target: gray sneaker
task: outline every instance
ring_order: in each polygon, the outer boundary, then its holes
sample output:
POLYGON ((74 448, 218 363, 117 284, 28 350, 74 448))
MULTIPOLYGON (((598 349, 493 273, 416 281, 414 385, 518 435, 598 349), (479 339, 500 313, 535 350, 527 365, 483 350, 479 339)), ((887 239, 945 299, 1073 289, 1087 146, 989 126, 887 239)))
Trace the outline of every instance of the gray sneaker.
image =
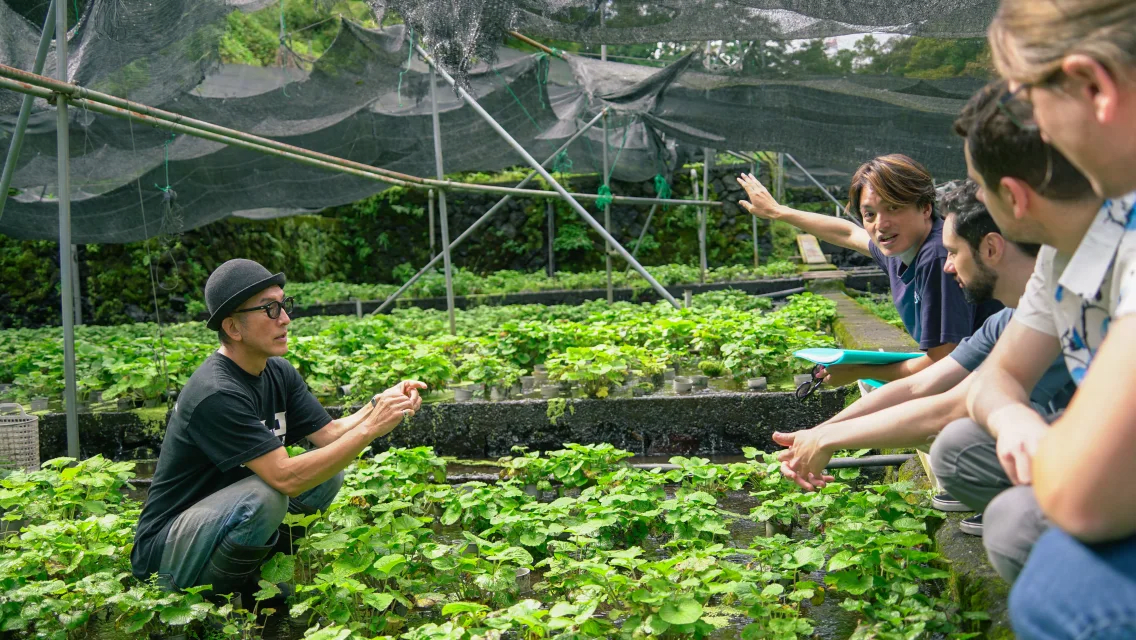
POLYGON ((983 531, 982 514, 980 513, 964 519, 959 523, 959 527, 962 532, 973 536, 982 537, 983 531))
POLYGON ((940 511, 949 512, 971 512, 973 510, 949 494, 945 492, 932 497, 932 507, 940 511))

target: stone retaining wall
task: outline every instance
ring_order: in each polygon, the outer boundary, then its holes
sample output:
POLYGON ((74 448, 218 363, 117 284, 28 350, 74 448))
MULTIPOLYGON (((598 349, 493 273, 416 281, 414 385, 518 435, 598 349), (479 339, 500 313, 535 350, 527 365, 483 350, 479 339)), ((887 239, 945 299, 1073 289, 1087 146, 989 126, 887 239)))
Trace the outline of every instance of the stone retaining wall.
MULTIPOLYGON (((772 451, 771 433, 776 430, 789 431, 813 426, 837 413, 844 405, 845 389, 819 391, 803 403, 785 392, 740 393, 707 391, 689 396, 656 395, 637 398, 569 399, 564 402, 563 414, 552 420, 547 400, 483 401, 426 404, 410 421, 374 443, 375 452, 391 447, 433 446, 437 454, 471 458, 493 458, 510 454, 511 446, 523 445, 535 450, 560 449, 564 443, 609 443, 641 455, 684 455, 739 454, 746 445, 772 451)), ((158 411, 148 419, 135 412, 80 414, 81 458, 99 454, 116 459, 156 459, 166 422, 158 411)), ((66 455, 65 414, 49 414, 40 420, 41 461, 66 455)), ((342 407, 328 409, 334 418, 342 414, 342 407)))

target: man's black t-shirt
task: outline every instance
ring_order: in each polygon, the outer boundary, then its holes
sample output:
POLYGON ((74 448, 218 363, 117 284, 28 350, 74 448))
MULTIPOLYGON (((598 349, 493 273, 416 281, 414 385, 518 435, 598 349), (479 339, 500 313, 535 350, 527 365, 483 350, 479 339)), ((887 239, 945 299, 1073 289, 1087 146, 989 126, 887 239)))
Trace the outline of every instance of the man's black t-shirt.
POLYGON ((142 580, 158 571, 169 527, 178 515, 205 497, 254 474, 244 464, 287 444, 295 443, 331 422, 330 416, 308 390, 299 373, 284 358, 272 357, 259 376, 251 375, 226 356, 215 351, 193 374, 181 392, 167 427, 152 484, 138 523, 131 559, 134 574, 142 580))

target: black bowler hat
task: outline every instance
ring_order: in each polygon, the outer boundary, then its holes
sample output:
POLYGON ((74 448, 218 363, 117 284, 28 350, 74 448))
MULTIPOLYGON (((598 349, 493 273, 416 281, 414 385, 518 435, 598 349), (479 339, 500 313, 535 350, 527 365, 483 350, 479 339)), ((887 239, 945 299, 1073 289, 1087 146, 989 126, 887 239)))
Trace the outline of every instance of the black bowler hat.
POLYGON ((246 259, 232 259, 222 264, 209 275, 205 287, 205 297, 210 316, 207 322, 207 327, 212 330, 219 330, 223 319, 227 317, 242 303, 254 294, 273 285, 283 287, 285 283, 285 273, 272 274, 258 262, 246 259))

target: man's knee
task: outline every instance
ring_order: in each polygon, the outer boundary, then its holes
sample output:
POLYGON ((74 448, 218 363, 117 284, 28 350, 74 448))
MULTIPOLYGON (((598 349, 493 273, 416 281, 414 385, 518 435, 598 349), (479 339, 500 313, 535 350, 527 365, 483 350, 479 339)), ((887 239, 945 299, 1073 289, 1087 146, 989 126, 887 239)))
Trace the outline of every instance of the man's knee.
POLYGON ((983 542, 992 565, 1003 578, 1012 584, 1016 580, 1037 540, 1048 526, 1030 486, 1015 486, 1000 493, 988 504, 983 517, 983 542))
POLYGON ((326 510, 334 500, 343 484, 345 472, 341 471, 333 477, 292 500, 289 509, 292 513, 313 513, 326 510))
POLYGON ((958 468, 958 459, 964 451, 986 436, 985 430, 976 422, 969 418, 962 418, 952 422, 945 427, 934 441, 931 447, 930 454, 932 469, 938 478, 950 478, 956 475, 958 468))
POLYGON ((289 496, 274 488, 258 476, 254 475, 247 480, 248 499, 253 511, 249 519, 263 519, 269 521, 274 521, 278 524, 282 522, 288 511, 289 496))

